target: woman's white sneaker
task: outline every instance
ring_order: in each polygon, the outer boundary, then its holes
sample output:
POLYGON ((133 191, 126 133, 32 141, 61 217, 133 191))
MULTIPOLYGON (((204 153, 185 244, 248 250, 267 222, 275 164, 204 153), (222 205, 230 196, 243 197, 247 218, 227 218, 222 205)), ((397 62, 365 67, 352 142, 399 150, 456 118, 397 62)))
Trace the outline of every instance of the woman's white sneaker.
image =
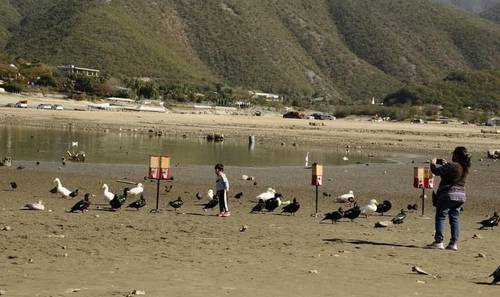
POLYGON ((443 243, 442 242, 438 243, 439 242, 434 242, 426 246, 426 248, 431 249, 435 249, 444 250, 445 248, 443 243))
POLYGON ((447 247, 446 248, 447 250, 451 250, 456 251, 458 250, 458 245, 455 243, 449 243, 447 247))

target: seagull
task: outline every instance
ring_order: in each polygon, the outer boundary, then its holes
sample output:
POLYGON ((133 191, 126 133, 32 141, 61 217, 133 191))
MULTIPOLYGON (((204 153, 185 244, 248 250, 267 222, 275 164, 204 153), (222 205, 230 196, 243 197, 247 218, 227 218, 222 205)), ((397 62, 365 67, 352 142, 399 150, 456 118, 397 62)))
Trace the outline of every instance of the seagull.
POLYGON ((235 194, 234 198, 239 199, 243 197, 243 192, 238 192, 240 193, 235 194))
POLYGON ((54 193, 54 189, 55 189, 55 193, 58 193, 64 196, 65 197, 69 198, 69 197, 73 198, 77 196, 78 194, 78 189, 71 191, 64 187, 63 187, 61 182, 59 178, 55 178, 53 182, 56 183, 56 187, 49 192, 54 193))
POLYGON ((493 277, 493 280, 491 284, 492 285, 497 283, 500 282, 500 266, 488 277, 493 277))
POLYGON ((269 199, 264 201, 265 205, 264 208, 270 212, 272 212, 281 205, 281 199, 282 195, 280 193, 276 193, 274 198, 269 199))
POLYGON ((354 194, 352 190, 350 190, 349 193, 341 195, 337 197, 337 202, 340 203, 344 203, 351 202, 351 200, 354 201, 354 194))
POLYGON ((202 200, 203 197, 202 196, 200 193, 201 192, 197 192, 195 196, 197 200, 202 200))
POLYGON ((282 208, 282 213, 288 213, 292 215, 296 215, 294 214, 299 210, 300 206, 300 205, 296 198, 293 198, 293 202, 290 204, 282 208))
POLYGON ((146 200, 145 200, 143 195, 141 193, 140 199, 134 202, 133 202, 126 207, 129 208, 136 208, 136 210, 138 210, 146 205, 146 200))
POLYGON ((25 204, 27 205, 23 206, 29 210, 37 210, 42 211, 46 208, 45 207, 42 200, 40 200, 36 203, 25 204))
POLYGON ((377 206, 378 204, 377 200, 373 199, 371 199, 369 203, 369 204, 366 205, 361 207, 360 210, 361 210, 361 214, 364 214, 366 218, 367 216, 368 218, 368 213, 371 212, 376 212, 377 210, 377 206))
POLYGON ((481 230, 486 228, 490 228, 492 229, 500 223, 500 218, 497 212, 494 212, 493 216, 488 219, 482 221, 477 223, 482 225, 479 229, 481 230))
POLYGON ((177 200, 170 201, 169 204, 169 205, 175 209, 176 212, 178 208, 182 207, 183 203, 184 203, 181 198, 180 195, 177 200))
POLYGON ((210 199, 208 203, 204 204, 204 208, 203 209, 205 212, 210 209, 212 209, 216 206, 218 205, 218 199, 210 199))
POLYGON ((143 185, 142 183, 138 183, 137 186, 129 190, 128 195, 132 195, 136 196, 142 193, 143 193, 144 189, 143 185))
POLYGON ((126 187, 128 188, 124 188, 123 192, 121 195, 117 194, 115 194, 113 198, 109 203, 112 208, 113 209, 117 209, 121 208, 121 207, 126 200, 127 198, 128 193, 130 189, 130 188, 126 187))
POLYGON ((386 200, 384 200, 382 204, 379 204, 378 203, 376 212, 381 214, 382 216, 392 208, 392 203, 390 201, 386 200))
POLYGON ((11 183, 10 181, 10 186, 12 191, 13 191, 18 188, 18 186, 16 182, 12 181, 11 183))
POLYGON ((108 202, 109 202, 115 197, 115 193, 114 195, 113 193, 109 191, 109 188, 107 184, 103 184, 102 189, 104 189, 104 190, 103 194, 107 201, 108 202))
POLYGON ((94 197, 94 195, 89 194, 91 193, 87 193, 84 195, 84 199, 83 199, 78 202, 71 208, 70 212, 72 212, 81 211, 82 213, 88 209, 88 208, 91 204, 90 200, 91 196, 94 197))
POLYGON ((353 208, 349 209, 346 211, 344 213, 343 217, 346 218, 350 219, 352 223, 356 218, 358 218, 361 213, 361 211, 359 207, 356 203, 353 208))
POLYGON ((263 210, 265 206, 265 202, 261 200, 259 200, 259 201, 252 209, 250 213, 258 212, 262 212, 262 210, 263 210))
POLYGON ((324 217, 321 221, 322 222, 326 220, 331 220, 332 224, 335 222, 336 223, 338 223, 336 222, 344 217, 344 212, 342 208, 340 206, 339 209, 336 211, 330 213, 326 213, 324 217))
POLYGON ((405 213, 404 209, 401 209, 400 213, 393 218, 391 220, 393 224, 402 224, 404 221, 406 217, 406 211, 405 213))
POLYGON ((259 200, 263 200, 265 203, 265 201, 270 199, 275 198, 276 192, 273 188, 268 188, 268 190, 267 191, 262 193, 255 197, 259 200))

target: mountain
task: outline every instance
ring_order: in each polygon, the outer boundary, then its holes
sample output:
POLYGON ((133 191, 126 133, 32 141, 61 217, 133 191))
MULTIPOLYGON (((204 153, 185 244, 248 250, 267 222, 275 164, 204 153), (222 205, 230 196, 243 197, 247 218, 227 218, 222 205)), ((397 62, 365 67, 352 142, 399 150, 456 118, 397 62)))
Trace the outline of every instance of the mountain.
POLYGON ((477 16, 437 3, 433 0, 407 1, 365 0, 327 0, 319 1, 297 0, 203 0, 87 0, 0 0, 1 14, 0 28, 3 32, 4 51, 15 57, 37 60, 54 65, 70 64, 101 69, 114 76, 153 77, 170 81, 204 85, 219 82, 230 85, 271 92, 312 96, 325 96, 335 101, 365 100, 373 96, 381 97, 400 88, 409 81, 424 82, 444 78, 449 72, 476 69, 492 69, 500 67, 500 27, 477 16))
POLYGON ((500 25, 500 3, 496 5, 481 13, 480 16, 484 18, 492 21, 500 25))
POLYGON ((480 13, 498 4, 500 4, 500 0, 436 0, 439 2, 455 6, 455 7, 472 12, 476 13, 480 13))

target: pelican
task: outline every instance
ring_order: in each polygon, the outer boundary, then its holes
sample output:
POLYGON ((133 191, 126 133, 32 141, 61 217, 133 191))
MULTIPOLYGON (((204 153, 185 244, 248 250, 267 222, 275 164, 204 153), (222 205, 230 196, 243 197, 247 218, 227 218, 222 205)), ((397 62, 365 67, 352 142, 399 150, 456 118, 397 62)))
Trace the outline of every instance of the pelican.
POLYGON ((26 208, 29 210, 37 210, 42 211, 46 208, 45 207, 42 200, 40 200, 36 203, 34 203, 26 204, 25 207, 26 208))
POLYGON ((115 194, 110 192, 109 189, 108 185, 107 184, 103 184, 102 189, 104 189, 104 194, 103 192, 105 199, 106 197, 107 202, 109 202, 114 198, 115 194))

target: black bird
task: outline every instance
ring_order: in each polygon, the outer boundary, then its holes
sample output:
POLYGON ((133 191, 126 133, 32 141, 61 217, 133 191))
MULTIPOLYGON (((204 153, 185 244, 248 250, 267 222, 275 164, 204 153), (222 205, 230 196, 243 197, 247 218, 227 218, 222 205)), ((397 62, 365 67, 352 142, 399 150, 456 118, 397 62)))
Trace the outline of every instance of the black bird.
POLYGON ((325 192, 323 192, 323 196, 326 197, 332 197, 332 194, 325 192))
POLYGON ((491 284, 492 285, 497 283, 500 282, 500 266, 488 277, 493 277, 493 280, 491 284))
POLYGON ((255 186, 257 186, 257 182, 255 180, 253 184, 255 186))
POLYGON ((203 210, 206 211, 213 208, 218 205, 218 199, 214 197, 214 199, 211 199, 208 203, 207 202, 204 206, 203 210))
POLYGON ((166 185, 165 188, 165 192, 167 192, 167 193, 171 191, 173 187, 173 185, 166 185))
POLYGON ((203 197, 202 196, 200 193, 201 192, 197 192, 195 196, 196 196, 197 200, 202 200, 203 197))
POLYGON ((356 203, 353 208, 349 209, 346 211, 344 213, 343 217, 346 218, 350 219, 352 223, 356 218, 358 218, 361 213, 361 211, 358 205, 356 203))
POLYGON ((38 160, 36 163, 37 166, 41 164, 40 163, 38 160))
POLYGON ((170 200, 169 205, 175 209, 176 212, 178 208, 182 207, 183 203, 184 203, 181 198, 182 197, 178 197, 178 199, 176 200, 171 201, 170 200))
POLYGON ((53 193, 55 193, 53 194, 57 193, 57 186, 56 186, 48 192, 53 193))
POLYGON ((239 199, 243 197, 243 192, 240 192, 234 195, 236 196, 233 196, 237 199, 239 199))
POLYGON ((278 193, 276 193, 274 198, 269 199, 265 201, 265 206, 264 204, 265 209, 269 211, 269 212, 273 212, 275 209, 279 207, 281 203, 280 196, 278 196, 278 193))
POLYGON ((486 228, 490 228, 493 229, 493 227, 498 226, 498 225, 500 222, 500 218, 497 212, 494 212, 493 216, 488 219, 482 221, 477 223, 483 225, 478 229, 482 230, 486 228))
POLYGON ((78 202, 71 208, 70 212, 73 212, 80 211, 83 213, 91 204, 90 199, 91 195, 90 193, 86 193, 84 196, 84 199, 83 199, 78 202))
POLYGON ((114 198, 109 202, 112 209, 117 209, 121 208, 121 207, 126 200, 127 199, 128 191, 131 189, 127 187, 128 188, 124 188, 123 192, 121 195, 117 194, 115 194, 114 198))
POLYGON ((131 203, 126 207, 129 208, 136 208, 136 210, 138 210, 146 205, 146 200, 145 200, 143 195, 141 193, 140 199, 131 203))
POLYGON ((408 204, 407 206, 407 210, 412 211, 417 211, 418 209, 418 204, 408 204))
POLYGON ((326 213, 324 217, 321 221, 321 222, 327 220, 331 220, 331 224, 335 223, 333 222, 338 223, 336 222, 344 217, 344 212, 342 208, 340 207, 338 210, 330 213, 326 213))
POLYGON ((17 170, 22 170, 26 167, 22 166, 19 166, 18 165, 17 170))
POLYGON ((12 191, 18 188, 18 186, 16 182, 12 181, 11 183, 10 181, 10 186, 12 191))
POLYGON ((384 200, 382 204, 379 204, 378 203, 376 212, 381 214, 382 215, 387 212, 392 208, 392 203, 390 201, 386 200, 384 200))
POLYGON ((262 210, 263 210, 265 206, 265 202, 263 200, 259 200, 257 204, 253 207, 250 213, 258 212, 262 212, 262 210))
POLYGON ((296 198, 294 198, 292 203, 282 208, 282 213, 288 213, 292 215, 296 215, 294 214, 299 210, 300 206, 300 205, 296 198))
POLYGON ((404 221, 406 217, 406 211, 405 213, 404 209, 401 209, 400 213, 394 217, 393 216, 392 220, 391 220, 393 224, 402 224, 404 221))
POLYGON ((72 198, 74 198, 78 195, 79 189, 77 189, 75 190, 68 195, 72 198))
POLYGON ((66 162, 64 161, 62 161, 62 165, 65 166, 66 164, 66 162))

